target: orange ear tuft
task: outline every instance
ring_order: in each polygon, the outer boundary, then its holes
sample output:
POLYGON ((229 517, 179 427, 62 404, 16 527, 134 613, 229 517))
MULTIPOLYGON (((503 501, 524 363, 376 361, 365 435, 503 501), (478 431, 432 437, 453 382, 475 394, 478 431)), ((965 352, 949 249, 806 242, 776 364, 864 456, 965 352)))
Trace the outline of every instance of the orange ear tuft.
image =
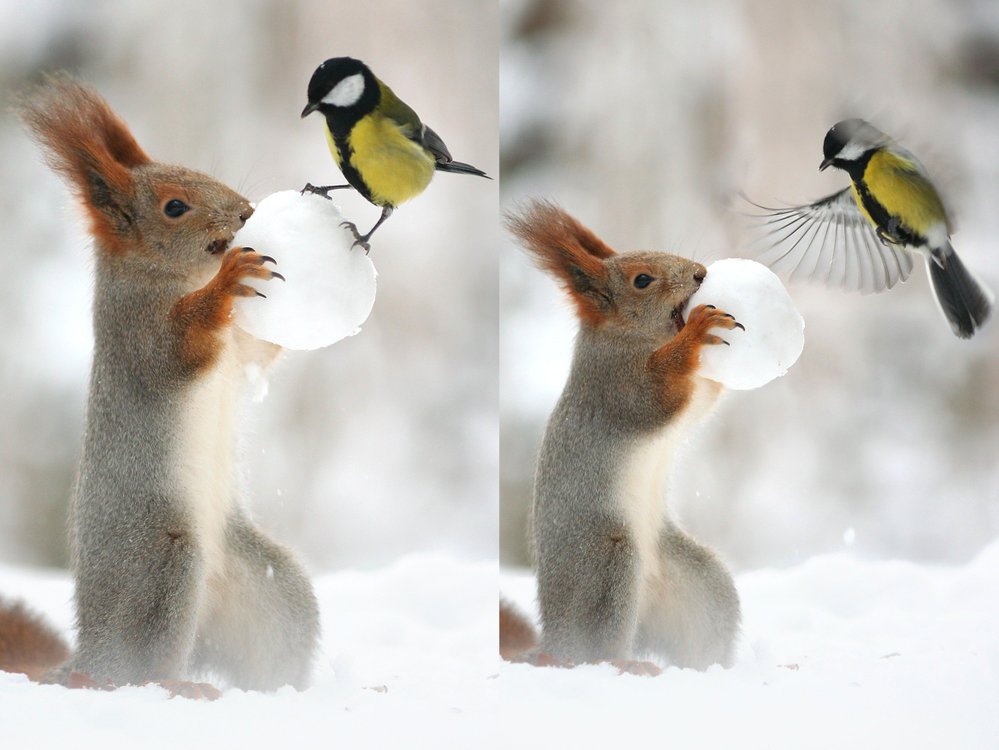
POLYGON ((569 293, 582 320, 595 325, 603 321, 615 306, 608 290, 608 273, 603 260, 617 254, 592 232, 555 204, 547 201, 534 201, 519 215, 508 215, 508 227, 521 241, 540 267, 557 278, 569 293))
POLYGON ((21 98, 21 115, 31 134, 44 150, 49 165, 61 175, 82 200, 91 220, 91 231, 101 246, 109 250, 123 250, 125 237, 133 231, 130 204, 134 197, 132 169, 150 161, 123 122, 96 91, 65 76, 50 76, 38 87, 21 98))

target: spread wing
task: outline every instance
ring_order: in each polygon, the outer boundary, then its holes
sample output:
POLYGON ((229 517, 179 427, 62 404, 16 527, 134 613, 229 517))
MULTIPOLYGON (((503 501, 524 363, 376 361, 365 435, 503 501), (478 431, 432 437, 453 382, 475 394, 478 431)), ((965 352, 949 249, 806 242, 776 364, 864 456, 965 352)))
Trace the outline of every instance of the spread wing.
POLYGON ((762 213, 752 214, 762 235, 755 245, 765 247, 759 252, 758 260, 769 266, 779 275, 792 280, 805 279, 864 293, 883 291, 908 278, 913 268, 912 255, 901 246, 882 244, 868 220, 861 213, 852 194, 852 186, 810 204, 778 208, 762 206, 742 196, 762 213))

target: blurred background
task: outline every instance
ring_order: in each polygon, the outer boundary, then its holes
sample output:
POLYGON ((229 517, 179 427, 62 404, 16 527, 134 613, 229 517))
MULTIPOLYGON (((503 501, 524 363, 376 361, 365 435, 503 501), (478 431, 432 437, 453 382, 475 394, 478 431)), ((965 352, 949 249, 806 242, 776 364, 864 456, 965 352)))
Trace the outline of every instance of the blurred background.
MULTIPOLYGON (((37 80, 44 70, 66 69, 96 86, 130 125, 140 144, 153 158, 207 172, 256 201, 277 190, 340 182, 318 118, 299 119, 311 73, 327 57, 349 55, 362 59, 440 134, 456 157, 498 176, 498 9, 495 2, 436 0, 421 3, 231 0, 125 3, 108 0, 0 0, 0 233, 5 269, 0 281, 0 563, 64 565, 66 507, 81 439, 90 354, 91 251, 68 191, 43 163, 10 110, 10 95, 37 80)), ((371 254, 379 273, 377 303, 361 334, 321 351, 289 353, 270 376, 270 394, 262 404, 247 404, 242 467, 251 512, 274 536, 298 549, 312 570, 375 566, 414 550, 443 550, 472 559, 495 559, 497 504, 497 183, 441 174, 423 195, 402 207, 378 233, 371 254)), ((380 211, 350 190, 333 194, 346 215, 363 228, 373 224, 380 211)))
MULTIPOLYGON (((0 563, 65 564, 65 510, 80 442, 90 354, 91 254, 68 191, 46 167, 9 110, 10 96, 50 69, 68 69, 99 87, 153 157, 208 172, 257 201, 273 191, 338 179, 317 119, 298 120, 309 76, 322 59, 347 53, 365 60, 445 139, 455 156, 503 178, 502 185, 444 174, 379 230, 372 255, 379 271, 379 297, 362 334, 319 352, 290 353, 272 374, 268 399, 247 406, 243 466, 252 512, 276 537, 300 549, 313 570, 379 565, 406 552, 439 548, 475 559, 496 553, 497 369, 501 400, 501 560, 525 564, 525 524, 536 446, 567 372, 575 323, 559 293, 497 226, 496 210, 531 196, 553 197, 617 249, 662 249, 709 261, 742 253, 747 235, 731 208, 738 189, 763 203, 812 201, 846 185, 841 172, 816 172, 828 126, 846 116, 864 116, 911 148, 933 173, 958 225, 954 243, 967 264, 996 290, 999 281, 999 8, 985 0, 898 3, 711 0, 693 3, 629 0, 614 7, 595 0, 515 0, 353 3, 242 1, 143 3, 0 0, 0 228, 6 263, 0 293, 0 563), (501 313, 497 362, 497 294, 501 313)), ((807 325, 805 353, 790 374, 758 391, 731 393, 694 437, 673 474, 670 503, 684 525, 740 569, 780 564, 849 546, 861 555, 945 562, 965 560, 999 534, 999 326, 995 320, 969 343, 954 338, 932 301, 924 271, 919 267, 906 284, 870 298, 814 286, 791 287, 807 325)), ((335 199, 362 227, 374 222, 379 210, 344 190, 335 199)))
MULTIPOLYGON (((678 253, 704 262, 744 253, 745 227, 732 210, 739 189, 763 204, 810 202, 848 185, 846 176, 832 169, 819 175, 823 136, 832 124, 850 115, 869 119, 913 150, 932 172, 958 226, 953 240, 964 261, 996 291, 999 287, 999 6, 989 0, 918 0, 914 2, 702 0, 694 3, 633 0, 611 6, 600 0, 507 0, 501 4, 501 205, 508 210, 531 195, 555 199, 617 250, 655 249, 678 253)), ((955 338, 935 305, 921 261, 908 282, 886 293, 867 297, 809 285, 790 288, 806 323, 805 353, 788 375, 757 391, 729 393, 708 424, 691 438, 673 471, 670 505, 685 527, 718 550, 736 569, 789 565, 810 555, 851 547, 859 556, 945 562, 965 561, 999 533, 999 320, 994 320, 970 342, 955 338)), ((501 562, 526 564, 525 523, 537 445, 568 371, 575 321, 554 284, 504 235, 501 248, 501 562)))

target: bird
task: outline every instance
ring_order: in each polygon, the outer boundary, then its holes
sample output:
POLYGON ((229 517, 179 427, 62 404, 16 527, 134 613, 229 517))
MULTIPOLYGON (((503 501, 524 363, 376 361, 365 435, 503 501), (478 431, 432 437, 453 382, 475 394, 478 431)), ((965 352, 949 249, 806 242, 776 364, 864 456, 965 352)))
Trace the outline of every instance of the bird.
POLYGON ((361 61, 350 57, 335 57, 325 61, 312 73, 307 92, 308 101, 301 114, 302 119, 317 111, 324 116, 329 149, 348 184, 316 187, 308 183, 302 191, 328 196, 329 191, 354 187, 369 202, 382 208, 382 215, 368 233, 361 235, 353 222, 342 223, 354 236, 354 245, 370 251, 370 238, 398 205, 422 193, 436 171, 474 175, 490 179, 485 172, 469 164, 455 161, 440 136, 422 122, 416 112, 404 102, 361 61))
POLYGON ((952 226, 943 203, 924 166, 910 151, 863 119, 854 118, 838 122, 825 134, 820 172, 831 166, 847 173, 852 184, 811 204, 774 208, 748 201, 760 210, 765 240, 770 244, 759 260, 794 279, 804 277, 863 292, 879 292, 909 278, 915 256, 923 255, 937 303, 956 336, 969 340, 990 316, 994 296, 965 266, 950 243, 952 226))

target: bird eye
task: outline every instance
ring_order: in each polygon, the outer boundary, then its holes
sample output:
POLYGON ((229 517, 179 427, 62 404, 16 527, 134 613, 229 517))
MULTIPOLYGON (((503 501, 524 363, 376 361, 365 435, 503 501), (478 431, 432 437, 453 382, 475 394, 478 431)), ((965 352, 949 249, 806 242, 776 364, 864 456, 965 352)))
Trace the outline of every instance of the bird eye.
POLYGON ((176 199, 172 199, 165 204, 164 208, 164 212, 167 217, 174 218, 178 218, 191 209, 183 200, 176 199))
POLYGON ((642 274, 637 275, 633 281, 634 286, 639 289, 643 289, 647 287, 654 281, 653 277, 647 274, 642 273, 642 274))

